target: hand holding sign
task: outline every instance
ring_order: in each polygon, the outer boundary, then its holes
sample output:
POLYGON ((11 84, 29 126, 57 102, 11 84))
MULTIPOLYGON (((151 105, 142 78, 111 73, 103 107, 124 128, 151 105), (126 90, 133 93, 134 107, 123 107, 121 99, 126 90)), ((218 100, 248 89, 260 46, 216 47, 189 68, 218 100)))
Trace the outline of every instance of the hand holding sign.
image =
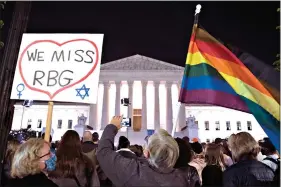
MULTIPOLYGON (((23 82, 26 87, 28 88, 29 94, 33 93, 32 98, 35 100, 52 100, 74 102, 80 102, 95 103, 97 91, 100 63, 101 50, 103 35, 94 35, 88 34, 84 35, 72 34, 43 35, 35 34, 24 34, 19 57, 18 64, 14 80, 14 86, 23 82), (88 93, 89 99, 83 99, 76 97, 77 93, 75 89, 83 87, 81 85, 86 85, 90 87, 88 93), (37 39, 31 39, 32 37, 37 39)), ((22 94, 21 99, 24 99, 26 94, 22 94)), ((13 91, 10 98, 14 99, 13 91)))

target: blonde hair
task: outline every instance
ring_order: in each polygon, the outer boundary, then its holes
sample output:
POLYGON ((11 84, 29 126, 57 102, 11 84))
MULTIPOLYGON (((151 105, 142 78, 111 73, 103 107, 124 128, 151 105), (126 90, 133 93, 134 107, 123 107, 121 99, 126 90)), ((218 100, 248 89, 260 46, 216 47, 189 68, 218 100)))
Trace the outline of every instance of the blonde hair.
POLYGON ((148 143, 146 148, 149 152, 149 156, 148 160, 150 164, 158 168, 173 168, 179 156, 179 148, 177 143, 173 137, 166 131, 162 129, 160 129, 157 133, 153 134, 148 140, 148 143))
POLYGON ((44 145, 45 141, 44 139, 32 138, 27 141, 19 146, 19 147, 15 153, 12 164, 11 169, 11 177, 16 178, 14 177, 22 178, 29 175, 33 175, 39 173, 40 173, 41 169, 39 167, 40 152, 44 145))
POLYGON ((233 134, 229 137, 228 142, 229 148, 231 149, 233 160, 236 160, 234 161, 238 162, 243 158, 245 157, 247 159, 256 159, 257 156, 260 150, 259 146, 257 142, 249 133, 245 132, 241 132, 237 134, 233 134))

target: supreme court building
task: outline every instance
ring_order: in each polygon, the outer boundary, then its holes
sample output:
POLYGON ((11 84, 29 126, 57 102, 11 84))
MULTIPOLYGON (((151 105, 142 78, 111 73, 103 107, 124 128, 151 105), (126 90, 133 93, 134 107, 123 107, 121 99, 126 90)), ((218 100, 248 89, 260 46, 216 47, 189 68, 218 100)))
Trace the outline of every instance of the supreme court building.
MULTIPOLYGON (((93 105, 68 103, 59 103, 54 105, 52 125, 53 132, 53 140, 59 140, 67 129, 74 129, 77 124, 77 118, 83 114, 87 119, 85 124, 90 126, 101 135, 103 130, 110 120, 115 115, 122 115, 125 117, 130 117, 132 121, 132 127, 128 128, 125 127, 120 130, 115 141, 121 135, 128 136, 132 144, 143 144, 145 137, 149 130, 155 130, 162 128, 172 134, 173 126, 178 116, 175 136, 180 137, 186 136, 199 138, 201 142, 212 141, 217 137, 224 138, 240 131, 246 131, 252 134, 255 138, 259 139, 266 136, 260 126, 252 115, 237 111, 219 107, 204 105, 180 106, 178 102, 178 96, 180 89, 182 76, 185 68, 154 59, 139 55, 135 55, 126 58, 106 63, 101 65, 100 81, 98 93, 97 104, 93 105), (127 106, 122 106, 120 100, 123 98, 129 98, 131 105, 127 106), (184 128, 187 124, 188 128, 184 128)), ((47 103, 43 102, 37 102, 29 108, 22 107, 22 103, 16 103, 15 108, 12 129, 26 128, 28 124, 36 131, 42 131, 45 125, 47 114, 47 103)))

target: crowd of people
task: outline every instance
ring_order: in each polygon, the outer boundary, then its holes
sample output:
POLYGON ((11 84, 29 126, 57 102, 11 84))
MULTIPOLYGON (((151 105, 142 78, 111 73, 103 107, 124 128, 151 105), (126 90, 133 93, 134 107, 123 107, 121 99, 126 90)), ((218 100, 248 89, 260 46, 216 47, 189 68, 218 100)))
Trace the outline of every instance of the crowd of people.
POLYGON ((88 187, 111 186, 159 186, 208 187, 246 187, 280 186, 280 168, 279 154, 271 141, 267 138, 257 142, 248 132, 242 132, 231 135, 227 140, 218 138, 213 143, 204 143, 194 139, 190 141, 188 137, 180 138, 174 138, 166 131, 161 129, 152 135, 145 137, 143 145, 131 145, 129 140, 123 136, 119 137, 118 146, 114 147, 114 139, 121 126, 122 117, 114 116, 99 140, 99 134, 85 131, 82 140, 76 131, 68 129, 59 142, 53 143, 45 142, 44 138, 30 138, 22 143, 13 138, 9 139, 5 156, 2 180, 2 185, 6 187, 88 187))

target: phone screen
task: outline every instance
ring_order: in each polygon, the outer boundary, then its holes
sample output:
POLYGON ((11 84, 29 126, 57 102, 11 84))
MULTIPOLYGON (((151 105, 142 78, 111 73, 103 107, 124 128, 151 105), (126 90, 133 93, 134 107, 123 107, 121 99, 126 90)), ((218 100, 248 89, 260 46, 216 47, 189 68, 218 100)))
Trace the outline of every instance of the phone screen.
POLYGON ((131 127, 131 118, 123 118, 123 119, 121 123, 122 126, 125 127, 131 127))

